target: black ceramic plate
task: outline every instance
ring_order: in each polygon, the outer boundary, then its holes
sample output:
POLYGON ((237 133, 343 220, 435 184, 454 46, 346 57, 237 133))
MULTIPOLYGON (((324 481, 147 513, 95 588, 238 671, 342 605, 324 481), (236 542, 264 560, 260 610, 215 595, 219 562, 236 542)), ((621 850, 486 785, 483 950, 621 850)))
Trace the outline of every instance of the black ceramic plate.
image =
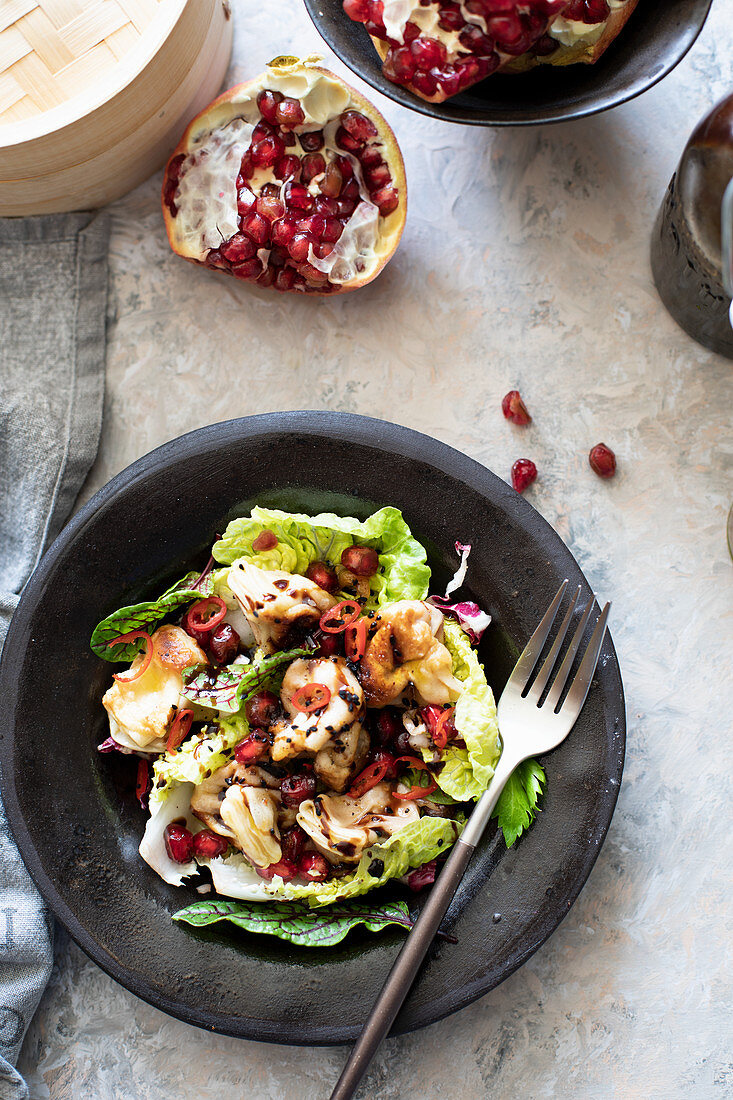
POLYGON ((525 125, 577 118, 602 111, 635 97, 658 82, 680 62, 696 40, 706 20, 713 0, 641 0, 622 33, 595 65, 544 66, 519 76, 495 75, 443 103, 429 103, 383 77, 380 59, 364 27, 350 20, 343 11, 342 0, 305 0, 306 7, 320 34, 341 60, 372 87, 405 106, 436 118, 466 124, 492 126, 525 125))
MULTIPOLYGON (((470 572, 471 592, 495 616, 481 653, 498 693, 522 648, 564 576, 589 589, 572 556, 549 526, 523 499, 482 466, 429 437, 376 420, 331 413, 275 413, 216 425, 181 437, 136 462, 102 489, 66 527, 31 578, 12 623, 0 667, 0 754, 6 810, 23 857, 42 894, 79 945, 107 972, 143 999, 193 1024, 238 1036, 288 1043, 336 1043, 354 1040, 404 939, 401 932, 353 933, 334 950, 307 950, 221 926, 202 931, 171 922, 171 913, 200 895, 164 884, 137 856, 145 817, 134 801, 134 759, 99 755, 94 748, 106 735, 100 697, 110 681, 110 667, 93 656, 87 643, 95 622, 115 608, 160 591, 166 581, 205 561, 207 549, 227 518, 258 502, 311 513, 329 509, 363 517, 387 502, 401 508, 417 537, 425 541, 440 587, 456 566, 454 540, 473 543, 470 572)), ((402 1032, 436 1021, 493 988, 536 950, 565 916, 591 870, 611 820, 621 777, 626 732, 622 686, 613 646, 607 635, 597 677, 580 720, 567 741, 546 759, 548 783, 543 809, 530 831, 510 852, 492 826, 451 909, 459 944, 439 943, 432 951, 395 1025, 402 1032)))

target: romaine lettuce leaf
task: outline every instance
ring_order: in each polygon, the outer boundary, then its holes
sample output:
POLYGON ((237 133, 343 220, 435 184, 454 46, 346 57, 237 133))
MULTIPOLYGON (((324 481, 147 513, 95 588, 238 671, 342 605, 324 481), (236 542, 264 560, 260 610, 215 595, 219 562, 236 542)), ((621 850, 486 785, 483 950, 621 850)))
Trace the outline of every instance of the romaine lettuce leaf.
POLYGON ((91 637, 90 646, 96 655, 109 662, 132 662, 140 649, 140 641, 109 647, 110 643, 120 636, 135 630, 145 630, 149 633, 169 615, 185 604, 212 594, 213 585, 211 575, 207 574, 197 583, 200 574, 192 572, 185 576, 155 600, 143 602, 118 609, 96 626, 91 637))
POLYGON ((226 920, 247 931, 273 935, 299 946, 318 947, 329 947, 341 942, 352 928, 362 924, 371 932, 378 932, 391 925, 400 925, 409 931, 413 924, 405 901, 390 901, 376 904, 348 901, 332 905, 327 912, 313 910, 304 902, 273 902, 265 907, 260 904, 212 898, 196 902, 174 914, 173 919, 199 927, 226 920))
MULTIPOLYGON (((444 624, 445 643, 451 654, 454 674, 465 686, 456 704, 454 722, 459 735, 466 743, 466 749, 449 745, 440 757, 445 766, 435 776, 441 790, 458 801, 477 800, 487 788, 500 755, 499 734, 493 693, 467 635, 456 622, 446 620, 444 624)), ((423 748, 422 754, 427 763, 432 760, 432 750, 423 748)))
POLYGON ((426 563, 426 551, 413 537, 400 511, 393 507, 382 508, 363 521, 326 512, 313 517, 255 506, 250 517, 244 517, 230 521, 222 538, 213 546, 213 556, 221 564, 230 564, 240 557, 245 557, 263 569, 278 569, 303 575, 312 561, 321 560, 337 565, 344 550, 355 543, 377 549, 381 569, 371 580, 371 589, 379 604, 404 599, 425 599, 431 572, 426 563), (278 544, 270 550, 257 552, 252 549, 253 541, 266 529, 278 537, 278 544))
POLYGON ((366 893, 447 852, 463 830, 459 822, 443 818, 425 817, 411 823, 390 837, 366 850, 353 872, 345 877, 322 883, 297 884, 284 881, 276 876, 269 883, 259 877, 245 858, 238 854, 218 858, 207 863, 211 871, 215 890, 222 895, 249 901, 267 901, 273 899, 304 900, 314 908, 366 893))
POLYGON ((231 750, 249 734, 249 726, 244 715, 237 714, 221 720, 214 726, 208 728, 208 732, 191 736, 176 750, 162 754, 153 764, 153 782, 150 798, 151 814, 164 801, 175 786, 181 783, 200 784, 207 775, 225 764, 231 758, 231 750))

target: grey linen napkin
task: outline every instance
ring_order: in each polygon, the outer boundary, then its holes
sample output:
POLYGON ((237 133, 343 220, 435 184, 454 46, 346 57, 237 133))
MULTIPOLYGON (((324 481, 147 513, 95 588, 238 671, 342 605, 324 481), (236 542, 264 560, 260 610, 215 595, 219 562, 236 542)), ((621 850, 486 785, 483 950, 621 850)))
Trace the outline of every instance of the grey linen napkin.
MULTIPOLYGON (((19 596, 46 547, 60 531, 96 455, 101 424, 104 383, 108 223, 107 214, 76 213, 19 219, 0 219, 0 650, 19 596)), ((28 1095, 26 1084, 13 1067, 27 1028, 48 979, 52 963, 53 924, 14 846, 0 799, 0 1100, 21 1100, 28 1095)))

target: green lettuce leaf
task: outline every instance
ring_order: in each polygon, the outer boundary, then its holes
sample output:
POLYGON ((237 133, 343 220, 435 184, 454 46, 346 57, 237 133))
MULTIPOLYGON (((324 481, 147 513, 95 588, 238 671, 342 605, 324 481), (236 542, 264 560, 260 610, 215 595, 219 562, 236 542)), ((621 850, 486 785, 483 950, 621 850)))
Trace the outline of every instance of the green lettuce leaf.
POLYGON ((443 818, 425 817, 411 823, 387 839, 365 850, 354 872, 346 877, 325 882, 302 885, 291 883, 263 883, 267 895, 290 899, 304 899, 312 907, 321 907, 343 899, 357 896, 377 888, 392 879, 402 877, 406 872, 446 853, 461 833, 462 825, 458 822, 443 818))
POLYGON ((406 903, 401 900, 369 905, 363 902, 344 902, 333 905, 325 912, 312 909, 306 903, 300 902, 262 904, 213 899, 197 902, 175 913, 172 918, 199 927, 226 920, 247 931, 274 935, 298 946, 327 947, 340 943, 352 928, 362 924, 371 932, 378 932, 391 925, 399 925, 408 930, 413 926, 406 903))
POLYGON ((90 643, 91 648, 96 655, 109 662, 132 662, 140 648, 140 641, 109 647, 110 643, 120 636, 135 630, 145 630, 150 633, 169 615, 185 604, 209 596, 214 588, 210 573, 196 584, 199 574, 191 572, 185 576, 155 600, 145 602, 120 608, 95 626, 90 643))
POLYGON ((176 750, 164 753, 154 761, 152 788, 150 794, 150 809, 151 815, 177 784, 184 782, 200 784, 206 776, 227 763, 235 746, 249 734, 250 728, 244 716, 236 714, 228 718, 220 720, 217 725, 206 727, 202 733, 191 736, 176 750))
POLYGON ((314 517, 255 506, 251 515, 230 521, 221 540, 213 545, 213 556, 220 563, 229 565, 242 556, 264 569, 278 569, 303 575, 312 561, 321 560, 337 566, 344 550, 355 543, 373 548, 379 553, 380 570, 370 581, 372 593, 379 604, 404 599, 425 599, 431 572, 426 563, 426 551, 413 537, 400 511, 393 507, 383 507, 364 521, 325 512, 314 517), (271 550, 255 552, 251 544, 265 529, 275 534, 279 542, 271 550))
MULTIPOLYGON (((446 620, 444 624, 445 643, 451 654, 454 674, 463 684, 463 690, 456 704, 454 722, 459 735, 466 743, 466 749, 449 745, 440 756, 444 766, 435 776, 441 790, 456 800, 464 802, 478 799, 488 787, 500 755, 499 733, 494 697, 482 667, 467 635, 456 622, 446 620)), ((432 750, 423 748, 422 754, 427 763, 432 760, 432 750)))
POLYGON ((224 713, 237 713, 252 695, 273 684, 279 672, 295 659, 312 656, 312 651, 307 649, 293 649, 268 656, 257 654, 253 663, 237 663, 214 670, 208 666, 193 666, 183 671, 183 695, 186 701, 224 713))
POLYGON ((502 792, 491 817, 498 819, 498 823, 503 832, 507 848, 511 847, 533 821, 540 796, 546 780, 544 769, 536 760, 530 759, 523 762, 514 770, 502 792))

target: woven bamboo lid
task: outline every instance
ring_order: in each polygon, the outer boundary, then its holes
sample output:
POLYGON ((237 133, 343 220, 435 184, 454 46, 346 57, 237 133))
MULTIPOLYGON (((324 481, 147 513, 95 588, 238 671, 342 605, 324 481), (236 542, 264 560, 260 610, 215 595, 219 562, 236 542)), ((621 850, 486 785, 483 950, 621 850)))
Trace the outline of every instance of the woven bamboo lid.
POLYGON ((216 94, 227 68, 232 42, 232 23, 228 0, 0 0, 0 216, 84 208, 108 202, 143 180, 164 161, 189 119, 216 94))

